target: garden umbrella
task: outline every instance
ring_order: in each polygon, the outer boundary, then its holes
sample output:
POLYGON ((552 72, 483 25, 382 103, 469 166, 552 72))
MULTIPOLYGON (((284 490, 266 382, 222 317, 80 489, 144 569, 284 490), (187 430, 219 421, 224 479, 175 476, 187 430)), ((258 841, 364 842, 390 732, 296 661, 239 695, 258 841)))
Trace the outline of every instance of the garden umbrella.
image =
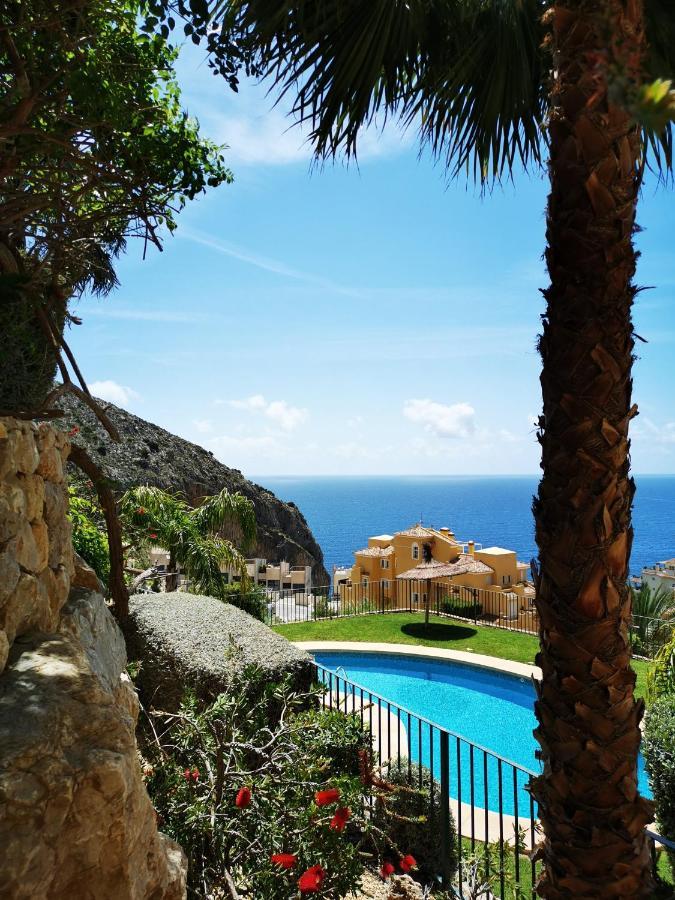
POLYGON ((397 580, 406 581, 426 581, 427 588, 425 606, 425 626, 428 626, 429 616, 429 601, 431 585, 431 581, 451 577, 459 573, 457 563, 444 563, 433 559, 429 559, 422 562, 415 567, 397 576, 397 580))

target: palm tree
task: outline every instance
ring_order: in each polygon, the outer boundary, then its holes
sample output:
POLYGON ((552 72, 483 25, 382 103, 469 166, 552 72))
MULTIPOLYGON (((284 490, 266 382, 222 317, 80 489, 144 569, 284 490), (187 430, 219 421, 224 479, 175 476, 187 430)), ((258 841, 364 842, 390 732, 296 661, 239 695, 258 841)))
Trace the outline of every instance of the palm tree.
POLYGON ((239 573, 243 587, 248 582, 245 558, 232 542, 219 534, 224 528, 234 526, 240 533, 243 546, 248 548, 255 539, 256 527, 253 503, 239 493, 229 493, 225 488, 217 495, 204 498, 200 505, 192 507, 179 495, 172 495, 156 487, 138 486, 127 491, 120 500, 120 514, 132 537, 132 543, 145 543, 166 549, 169 554, 169 574, 167 578, 167 590, 175 590, 178 584, 177 565, 182 569, 196 590, 225 600, 225 582, 222 575, 223 568, 239 573))
POLYGON ((510 173, 518 165, 539 166, 547 155, 550 178, 546 259, 550 278, 541 340, 543 413, 539 423, 543 475, 534 504, 540 563, 535 567, 543 676, 536 705, 543 774, 532 784, 545 836, 540 852, 545 868, 537 892, 548 898, 639 898, 651 893, 651 862, 644 826, 652 820, 652 806, 637 794, 637 759, 643 706, 633 699, 635 676, 630 666, 628 564, 632 538, 631 513, 634 485, 629 473, 628 423, 636 413, 630 398, 634 335, 630 312, 634 298, 636 207, 648 147, 653 148, 652 164, 667 172, 672 162, 670 130, 648 133, 635 123, 637 114, 661 126, 670 118, 673 97, 666 82, 645 88, 644 80, 675 74, 675 11, 671 0, 337 0, 216 0, 209 5, 176 0, 170 5, 192 18, 193 35, 205 35, 215 68, 232 80, 231 53, 242 52, 248 70, 270 78, 293 102, 295 118, 308 123, 317 158, 356 154, 359 129, 389 115, 419 127, 421 139, 445 160, 450 175, 466 172, 485 183, 510 173))
POLYGON ((644 655, 652 655, 669 639, 675 627, 675 595, 672 589, 659 585, 654 589, 644 582, 637 590, 631 586, 631 637, 635 651, 644 655))

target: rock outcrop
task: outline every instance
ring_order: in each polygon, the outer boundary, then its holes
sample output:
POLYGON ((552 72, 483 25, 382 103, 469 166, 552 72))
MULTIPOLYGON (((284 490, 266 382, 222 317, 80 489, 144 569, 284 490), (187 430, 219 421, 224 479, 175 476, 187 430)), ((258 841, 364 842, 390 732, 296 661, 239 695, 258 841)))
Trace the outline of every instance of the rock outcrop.
POLYGON ((129 658, 142 660, 136 681, 144 701, 149 705, 158 705, 157 697, 163 710, 173 711, 179 707, 186 685, 204 700, 212 700, 226 689, 234 674, 247 665, 254 664, 263 670, 269 682, 279 681, 289 674, 297 691, 306 691, 310 686, 314 673, 313 661, 309 655, 244 611, 210 597, 177 592, 170 593, 133 595, 130 599, 130 612, 125 628, 129 658))
MULTIPOLYGON (((69 448, 67 436, 49 427, 4 418, 0 424, 0 650, 0 885, 2 900, 184 900, 186 863, 181 849, 158 831, 155 814, 142 779, 135 741, 138 700, 126 672, 126 650, 121 634, 101 595, 88 589, 71 589, 71 580, 76 576, 67 511, 67 491, 63 471, 69 448)), ((79 566, 79 579, 91 579, 85 566, 79 566)))
POLYGON ((293 565, 311 566, 314 584, 322 586, 330 582, 323 561, 323 554, 296 504, 283 502, 267 489, 246 479, 239 470, 230 468, 219 462, 212 453, 110 403, 99 401, 123 438, 121 443, 113 443, 91 411, 69 395, 58 401, 67 414, 66 427, 78 426, 77 440, 104 471, 115 489, 122 490, 141 484, 155 485, 171 492, 183 492, 191 503, 203 496, 215 494, 225 487, 231 491, 238 491, 253 501, 258 529, 257 545, 250 554, 276 562, 284 559, 293 565))

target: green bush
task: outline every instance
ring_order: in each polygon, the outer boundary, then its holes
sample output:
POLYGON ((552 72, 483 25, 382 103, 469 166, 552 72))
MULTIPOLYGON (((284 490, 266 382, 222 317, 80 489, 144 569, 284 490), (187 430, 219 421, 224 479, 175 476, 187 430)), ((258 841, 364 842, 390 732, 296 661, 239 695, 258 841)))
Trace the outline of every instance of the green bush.
MULTIPOLYGON (((670 840, 675 842, 675 696, 664 696, 656 701, 648 710, 642 747, 656 808, 657 820, 662 835, 670 840)), ((672 871, 675 876, 675 851, 668 850, 672 871)))
POLYGON ((92 567, 103 584, 107 585, 110 567, 110 561, 107 534, 96 522, 97 510, 91 501, 79 496, 71 486, 69 490, 69 517, 72 523, 72 541, 75 551, 92 567))
POLYGON ((234 583, 223 587, 223 599, 228 603, 246 612, 262 622, 267 622, 269 617, 268 610, 268 599, 264 589, 257 587, 253 587, 247 591, 242 593, 239 584, 234 583))
POLYGON ((458 599, 446 599, 441 603, 440 610, 444 614, 448 615, 474 619, 481 617, 483 612, 482 604, 471 601, 466 602, 458 599))
POLYGON ((435 881, 443 871, 445 862, 447 878, 452 878, 457 868, 457 838, 454 820, 450 812, 449 856, 444 859, 441 841, 441 806, 440 783, 433 778, 429 769, 422 766, 420 782, 420 768, 418 763, 409 763, 407 757, 391 761, 382 774, 388 783, 400 789, 381 795, 374 818, 374 824, 385 833, 389 841, 402 853, 411 853, 419 867, 415 876, 425 883, 435 881))
POLYGON ((360 717, 345 714, 336 710, 312 709, 298 715, 296 721, 304 727, 298 734, 298 745, 311 750, 320 758, 326 761, 328 773, 335 776, 340 775, 358 776, 360 772, 359 753, 365 750, 370 751, 372 741, 370 733, 361 723, 360 717))
POLYGON ((318 900, 336 900, 356 892, 362 875, 361 841, 371 826, 363 811, 363 787, 360 777, 343 772, 343 766, 352 767, 352 756, 362 739, 354 721, 334 713, 306 712, 308 699, 315 703, 319 694, 304 695, 294 692, 289 684, 272 685, 260 671, 251 667, 209 706, 189 697, 175 716, 154 712, 156 735, 149 736, 143 748, 148 789, 163 829, 183 846, 189 860, 188 894, 192 897, 240 895, 261 900, 287 900, 298 895, 299 879, 305 871, 319 865, 325 874, 316 896, 318 900), (267 705, 274 700, 282 705, 282 716, 273 726, 268 723, 267 705), (292 867, 284 870, 270 858, 281 853, 295 856, 292 867), (319 806, 316 792, 337 789, 340 796, 319 806), (349 826, 337 828, 333 822, 348 807, 349 826), (250 686, 256 683, 261 700, 251 703, 250 686), (323 756, 332 754, 329 767, 323 756), (248 794, 239 802, 242 789, 248 794))

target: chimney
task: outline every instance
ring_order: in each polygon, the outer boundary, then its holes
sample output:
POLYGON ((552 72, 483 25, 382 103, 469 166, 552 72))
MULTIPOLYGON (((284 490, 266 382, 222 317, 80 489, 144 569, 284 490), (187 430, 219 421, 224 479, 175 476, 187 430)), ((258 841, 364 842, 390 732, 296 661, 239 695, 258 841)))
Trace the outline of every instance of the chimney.
POLYGON ((448 531, 448 536, 450 540, 455 541, 455 534, 453 531, 449 530, 448 531))
POLYGON ((450 531, 448 527, 441 527, 439 530, 444 534, 450 534, 450 531))
POLYGON ((468 542, 468 551, 469 555, 474 556, 475 546, 475 542, 472 540, 468 542))

